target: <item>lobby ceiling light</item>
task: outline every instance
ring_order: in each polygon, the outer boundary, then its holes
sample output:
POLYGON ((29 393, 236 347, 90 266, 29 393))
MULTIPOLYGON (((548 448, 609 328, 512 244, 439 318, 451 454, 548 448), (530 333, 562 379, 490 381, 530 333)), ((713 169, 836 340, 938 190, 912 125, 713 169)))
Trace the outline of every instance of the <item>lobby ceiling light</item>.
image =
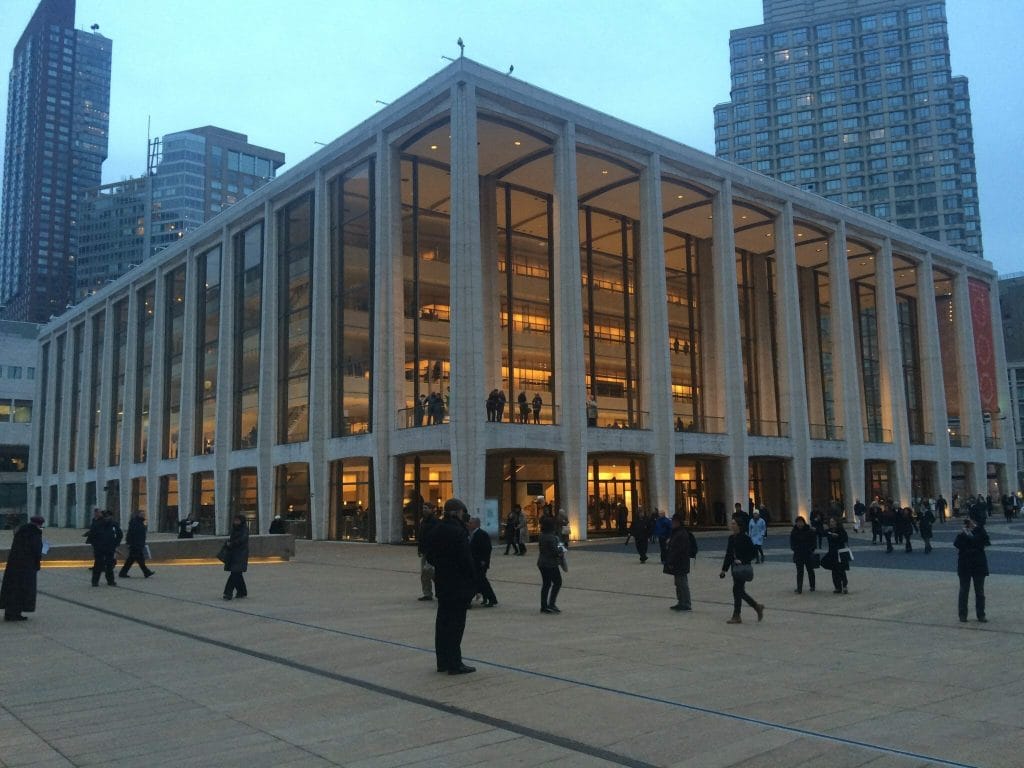
POLYGON ((516 146, 521 146, 521 141, 517 139, 512 143, 516 146))
POLYGON ((438 145, 434 144, 430 145, 430 147, 431 150, 436 150, 438 149, 438 145))
POLYGON ((601 172, 602 175, 608 175, 609 173, 608 169, 602 169, 601 172))

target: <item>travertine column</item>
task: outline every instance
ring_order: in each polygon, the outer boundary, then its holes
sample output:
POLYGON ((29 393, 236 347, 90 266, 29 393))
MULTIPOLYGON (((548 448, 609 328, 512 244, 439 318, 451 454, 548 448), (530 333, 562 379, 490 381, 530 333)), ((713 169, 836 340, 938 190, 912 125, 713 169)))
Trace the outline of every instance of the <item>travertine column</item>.
POLYGON ((378 134, 376 142, 375 183, 375 230, 374 321, 373 402, 372 427, 377 447, 373 464, 376 535, 377 542, 399 542, 402 534, 403 463, 401 457, 392 456, 391 444, 397 426, 396 417, 399 410, 404 407, 404 354, 403 269, 401 206, 401 166, 399 152, 384 132, 378 134))
POLYGON ((866 504, 871 501, 865 498, 862 417, 862 408, 859 379, 859 356, 856 344, 856 335, 853 317, 847 254, 845 221, 840 220, 830 244, 829 267, 832 300, 831 315, 833 334, 833 362, 834 380, 838 386, 836 401, 837 418, 844 428, 848 459, 844 479, 844 495, 849 500, 862 499, 866 504))
POLYGON ((316 174, 315 187, 312 255, 310 270, 312 308, 310 346, 309 438, 310 460, 308 471, 310 495, 309 501, 310 535, 311 539, 325 539, 327 535, 327 512, 330 501, 329 486, 330 468, 326 459, 326 442, 332 434, 333 425, 331 383, 332 334, 343 332, 332 325, 331 288, 332 284, 329 236, 330 232, 327 184, 322 168, 316 174))
POLYGON ((79 396, 77 404, 77 439, 75 463, 76 501, 77 511, 74 524, 79 527, 83 526, 91 514, 91 510, 85 508, 89 451, 89 422, 92 407, 91 396, 93 381, 92 351, 95 347, 93 315, 86 313, 83 323, 80 375, 79 396))
MULTIPOLYGON (((150 390, 149 423, 146 451, 146 484, 147 514, 150 521, 159 520, 159 463, 164 455, 167 414, 165 404, 169 373, 167 369, 167 345, 172 342, 167 337, 168 322, 167 273, 157 271, 158 277, 154 293, 154 318, 150 390)), ((186 408, 182 402, 180 413, 181 418, 195 414, 194 408, 186 408)), ((179 454, 182 445, 179 439, 179 454)), ((157 525, 153 525, 152 530, 156 530, 157 525)), ((189 307, 185 304, 186 313, 189 307)))
POLYGON ((475 86, 459 81, 451 90, 451 168, 450 349, 451 367, 450 428, 451 464, 454 494, 461 498, 471 512, 482 512, 484 496, 485 443, 481 431, 488 426, 480 414, 480 401, 486 394, 487 381, 483 366, 485 337, 480 330, 485 327, 482 308, 483 288, 481 265, 481 230, 475 86))
POLYGON ((234 510, 236 500, 231 497, 230 470, 229 457, 236 443, 234 436, 237 403, 234 397, 236 372, 234 364, 236 339, 234 333, 236 317, 235 272, 235 261, 229 228, 225 226, 221 230, 220 307, 218 333, 218 360, 216 394, 215 453, 215 505, 219 515, 225 519, 225 525, 230 525, 230 516, 234 510))
MULTIPOLYGON (((100 403, 98 419, 99 426, 97 440, 96 483, 96 507, 103 508, 106 503, 104 496, 106 483, 114 477, 110 467, 110 454, 112 442, 114 388, 116 384, 113 372, 114 360, 114 337, 115 333, 114 310, 115 303, 108 299, 104 305, 104 344, 100 370, 100 403)), ((86 513, 86 521, 91 519, 92 509, 86 513)))
POLYGON ((952 482, 947 410, 945 397, 944 376, 940 346, 936 307, 934 277, 931 254, 927 254, 917 266, 918 321, 921 331, 918 335, 921 345, 920 354, 925 431, 931 434, 935 444, 937 486, 936 493, 942 495, 948 502, 952 497, 952 482))
MULTIPOLYGON (((789 474, 789 497, 795 506, 787 510, 792 520, 799 514, 809 519, 811 500, 811 486, 808 409, 801 325, 801 307, 799 291, 792 202, 787 201, 775 221, 774 234, 778 282, 778 300, 780 324, 778 331, 778 366, 781 406, 783 410, 782 420, 788 420, 792 447, 792 460, 789 474)), ((777 516, 784 510, 772 510, 777 516)))
MULTIPOLYGON (((965 428, 970 441, 970 452, 973 465, 970 470, 968 493, 986 493, 986 454, 983 419, 981 407, 973 327, 971 316, 969 287, 966 267, 961 267, 955 275, 953 287, 953 303, 955 323, 959 385, 961 404, 961 431, 965 428)), ((997 372, 1001 377, 1005 372, 997 372)))
MULTIPOLYGON (((134 460, 135 434, 137 427, 137 407, 139 364, 139 336, 142 307, 140 292, 147 284, 135 285, 130 288, 128 305, 123 408, 123 415, 121 427, 121 447, 116 476, 119 482, 120 523, 125 526, 130 514, 131 490, 131 466, 134 460)), ((162 278, 161 272, 157 272, 154 279, 159 283, 162 278)), ((157 309, 154 303, 154 314, 157 309)))
POLYGON ((893 496, 903 506, 909 506, 911 497, 909 438, 903 368, 901 339, 896 302, 892 240, 885 238, 881 249, 876 258, 876 300, 880 357, 880 388, 882 403, 883 423, 891 426, 893 443, 896 450, 893 496))
MULTIPOLYGON (((181 368, 181 404, 178 443, 179 509, 190 511, 198 517, 198 509, 193 508, 196 495, 193 489, 195 482, 193 474, 196 450, 197 382, 198 356, 197 348, 199 336, 198 327, 199 302, 201 293, 196 265, 197 254, 194 248, 189 248, 185 279, 183 327, 183 350, 181 368)), ((230 530, 223 510, 216 509, 215 531, 219 534, 225 534, 230 530)), ((162 317, 164 308, 157 314, 162 317)))
POLYGON ((731 512, 733 503, 739 502, 746 508, 749 495, 749 475, 744 385, 736 263, 731 180, 724 179, 713 201, 713 229, 714 295, 710 297, 714 312, 715 336, 719 341, 721 355, 717 362, 721 366, 719 380, 723 382, 725 429, 729 436, 730 454, 725 461, 727 476, 724 482, 727 511, 731 512))
POLYGON ((565 123, 554 143, 554 200, 553 205, 555 304, 553 318, 557 399, 562 404, 559 427, 565 449, 558 458, 562 505, 568 514, 573 537, 585 540, 587 533, 587 430, 583 405, 587 397, 583 345, 582 277, 581 273, 575 124, 565 123))
POLYGON ((648 471, 648 509, 656 507, 670 515, 674 510, 674 477, 675 457, 673 445, 673 418, 669 348, 667 301, 661 186, 661 158, 656 154, 651 156, 648 165, 641 171, 640 198, 639 318, 641 353, 641 388, 642 400, 650 414, 650 422, 644 426, 650 430, 652 437, 648 471))
POLYGON ((278 371, 279 359, 278 316, 278 286, 279 280, 276 215, 272 201, 268 200, 264 205, 263 277, 261 302, 262 316, 260 346, 259 405, 257 443, 259 530, 267 530, 274 514, 276 501, 274 495, 276 469, 273 465, 273 447, 278 441, 278 371))

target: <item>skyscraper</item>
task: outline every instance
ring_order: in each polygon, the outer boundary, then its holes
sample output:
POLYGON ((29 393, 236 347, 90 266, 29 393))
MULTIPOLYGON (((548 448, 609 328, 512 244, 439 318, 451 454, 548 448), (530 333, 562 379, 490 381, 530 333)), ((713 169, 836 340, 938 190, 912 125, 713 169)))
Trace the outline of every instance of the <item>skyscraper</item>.
POLYGON ((82 190, 101 183, 101 165, 107 154, 112 42, 96 32, 74 30, 75 0, 42 0, 15 48, 10 77, 0 238, 0 317, 40 323, 64 311, 72 296, 77 240, 78 199, 82 190))
POLYGON ((944 1, 907 0, 763 0, 764 24, 730 32, 731 100, 715 107, 716 155, 981 256, 982 250, 968 79, 952 75, 944 1))
POLYGON ((285 162, 285 154, 249 143, 247 135, 212 126, 206 126, 163 136, 151 142, 147 172, 143 177, 85 190, 82 203, 81 236, 76 278, 75 299, 80 300, 162 249, 275 177, 277 171, 285 162))

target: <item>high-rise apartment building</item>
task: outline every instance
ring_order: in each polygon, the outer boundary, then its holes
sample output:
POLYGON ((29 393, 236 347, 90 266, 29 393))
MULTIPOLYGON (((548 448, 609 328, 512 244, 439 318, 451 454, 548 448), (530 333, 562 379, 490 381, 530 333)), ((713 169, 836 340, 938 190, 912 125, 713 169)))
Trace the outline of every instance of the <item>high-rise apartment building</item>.
POLYGON ((78 199, 83 190, 101 183, 101 165, 107 154, 112 41, 97 33, 75 30, 75 0, 42 0, 15 47, 10 77, 0 236, 0 315, 10 319, 39 322, 60 314, 71 300, 77 251, 78 199))
POLYGON ((84 194, 81 224, 81 244, 77 267, 75 297, 80 300, 151 256, 275 177, 277 171, 285 162, 284 153, 250 144, 247 135, 212 126, 207 126, 164 136, 151 142, 146 176, 90 189, 84 194))
POLYGON ((715 107, 716 155, 975 254, 982 255, 976 172, 967 77, 952 76, 944 1, 905 0, 763 0, 764 24, 730 32, 731 100, 715 107))

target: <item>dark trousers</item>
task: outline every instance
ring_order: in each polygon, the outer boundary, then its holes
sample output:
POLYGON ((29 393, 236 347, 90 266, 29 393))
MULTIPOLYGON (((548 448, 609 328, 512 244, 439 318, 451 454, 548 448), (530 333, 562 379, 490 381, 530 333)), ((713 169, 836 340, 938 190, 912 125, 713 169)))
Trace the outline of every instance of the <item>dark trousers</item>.
POLYGON ((980 619, 985 618, 985 602, 984 587, 985 575, 959 575, 960 585, 958 600, 958 610, 960 619, 966 619, 968 614, 968 603, 970 588, 972 580, 974 585, 976 616, 980 619))
POLYGON ((461 643, 465 630, 468 602, 464 599, 444 599, 438 598, 435 625, 435 645, 437 666, 438 670, 450 670, 458 668, 463 664, 461 652, 461 643))
POLYGON ((846 571, 839 567, 832 569, 832 579, 835 590, 841 590, 847 588, 848 584, 848 580, 846 571))
POLYGON ((137 562, 141 570, 144 574, 148 574, 152 572, 147 566, 146 563, 145 556, 136 557, 130 554, 129 554, 120 570, 119 575, 123 577, 128 575, 128 573, 132 565, 137 562))
POLYGON ((893 552, 892 538, 893 534, 893 530, 890 526, 889 528, 883 527, 883 533, 886 543, 886 552, 893 552))
POLYGON ((911 538, 910 534, 905 534, 904 537, 905 548, 905 552, 909 553, 913 551, 912 550, 911 538))
POLYGON ((871 521, 872 539, 872 544, 881 543, 882 539, 882 525, 876 520, 871 521))
POLYGON ((485 602, 497 603, 497 599, 492 587, 486 574, 486 568, 479 568, 477 574, 477 591, 482 597, 485 602))
POLYGON ((538 567, 542 577, 541 600, 541 608, 545 608, 555 606, 558 594, 562 585, 562 578, 561 573, 558 567, 538 567))
POLYGON ((815 588, 815 574, 809 563, 804 562, 796 564, 797 578, 797 591, 803 591, 804 571, 806 570, 809 587, 813 591, 815 588))
POLYGON ((247 597, 247 587, 244 580, 244 576, 242 572, 231 572, 226 582, 224 589, 224 595, 230 597, 235 593, 240 597, 247 597))
POLYGON ((668 539, 665 537, 658 537, 658 541, 660 552, 660 560, 663 564, 666 560, 668 547, 668 539))
POLYGON ((641 561, 647 561, 648 544, 649 542, 645 536, 641 536, 639 537, 634 537, 634 541, 637 553, 639 554, 641 561))
POLYGON ((115 558, 115 552, 105 553, 94 552, 94 563, 92 567, 92 585, 98 585, 101 573, 105 574, 106 580, 108 584, 115 584, 114 574, 115 558))
POLYGON ((755 544, 754 546, 757 557, 758 562, 763 563, 765 558, 763 547, 762 545, 755 544))
POLYGON ((740 579, 733 577, 734 616, 739 616, 741 608, 741 601, 746 603, 752 607, 757 607, 757 602, 750 595, 746 593, 745 586, 746 582, 740 579))

